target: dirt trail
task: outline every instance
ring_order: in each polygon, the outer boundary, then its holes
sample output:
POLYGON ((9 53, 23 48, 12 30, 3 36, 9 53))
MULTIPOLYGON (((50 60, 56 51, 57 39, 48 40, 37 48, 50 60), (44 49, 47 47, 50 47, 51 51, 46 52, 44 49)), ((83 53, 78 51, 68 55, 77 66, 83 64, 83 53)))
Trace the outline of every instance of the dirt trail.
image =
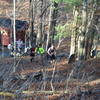
MULTIPOLYGON (((49 100, 61 100, 61 98, 65 98, 62 100, 71 100, 73 99, 67 99, 72 97, 75 98, 74 100, 78 100, 77 99, 76 96, 78 97, 79 96, 78 91, 77 89, 79 88, 81 92, 79 93, 81 93, 80 95, 86 94, 84 98, 86 98, 85 100, 99 100, 100 98, 97 94, 100 89, 100 59, 92 59, 85 62, 84 63, 84 68, 81 68, 83 69, 77 71, 75 70, 73 74, 70 78, 69 82, 68 79, 72 70, 75 66, 75 62, 74 64, 67 64, 67 60, 64 58, 62 58, 62 60, 56 63, 58 64, 54 65, 56 66, 56 70, 54 74, 53 83, 52 83, 55 90, 60 92, 56 94, 56 93, 49 93, 45 92, 41 94, 42 93, 35 93, 34 95, 35 97, 39 95, 40 99, 38 100, 42 100, 43 97, 43 96, 40 95, 44 95, 44 97, 45 98, 49 98, 49 100), (67 89, 69 91, 71 91, 71 93, 64 93, 64 92, 67 89), (91 91, 94 93, 87 93, 87 91, 91 91), (92 96, 93 99, 88 98, 88 96, 92 96), (95 99, 95 95, 98 98, 96 99, 95 99), (77 72, 80 71, 80 73, 76 73, 75 72, 77 72), (78 78, 77 76, 79 74, 78 78), (63 93, 61 92, 62 91, 63 91, 63 93)), ((31 63, 29 59, 31 58, 27 57, 23 57, 19 64, 18 65, 16 71, 16 73, 11 74, 14 75, 24 75, 25 77, 29 75, 29 77, 32 76, 32 80, 30 83, 30 80, 26 79, 21 79, 9 81, 8 90, 11 89, 10 83, 11 84, 15 85, 17 87, 12 87, 13 90, 19 89, 19 91, 22 86, 26 84, 29 84, 25 86, 28 87, 24 90, 28 91, 27 90, 31 92, 32 91, 40 91, 45 88, 45 90, 50 92, 52 90, 50 82, 53 71, 53 66, 49 64, 44 66, 39 62, 37 62, 37 59, 35 62, 31 63), (41 69, 46 69, 44 70, 43 70, 45 75, 45 79, 41 80, 34 80, 33 77, 35 75, 39 72, 40 72, 41 69), (45 84, 45 87, 44 86, 45 84)), ((2 73, 2 70, 7 69, 4 71, 8 71, 6 70, 10 68, 9 67, 13 65, 13 58, 5 58, 0 60, 0 70, 2 73)), ((11 71, 8 72, 10 73, 6 73, 5 77, 7 77, 10 75, 11 71)), ((18 57, 17 61, 17 63, 19 59, 18 57)), ((43 99, 44 100, 46 100, 47 99, 43 99)), ((33 95, 32 93, 31 95, 33 95)), ((34 100, 33 98, 32 100, 34 100)))

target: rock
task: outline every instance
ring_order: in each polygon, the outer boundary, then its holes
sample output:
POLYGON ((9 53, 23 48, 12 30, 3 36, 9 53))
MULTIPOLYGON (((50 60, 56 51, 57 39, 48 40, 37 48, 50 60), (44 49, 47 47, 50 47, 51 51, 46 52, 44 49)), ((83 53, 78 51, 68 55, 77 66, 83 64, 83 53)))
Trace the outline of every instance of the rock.
POLYGON ((43 73, 44 72, 40 71, 38 72, 33 76, 35 80, 36 79, 37 81, 41 81, 43 78, 43 73))

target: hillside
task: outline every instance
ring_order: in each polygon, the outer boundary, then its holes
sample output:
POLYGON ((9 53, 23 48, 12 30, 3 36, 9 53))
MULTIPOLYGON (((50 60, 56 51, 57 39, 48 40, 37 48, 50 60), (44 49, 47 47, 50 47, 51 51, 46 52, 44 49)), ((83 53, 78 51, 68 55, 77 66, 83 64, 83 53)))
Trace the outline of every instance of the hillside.
MULTIPOLYGON (((17 30, 11 30, 13 34, 9 35, 9 43, 3 46, 3 36, 7 37, 7 32, 0 28, 0 100, 100 100, 100 54, 100 15, 99 11, 100 9, 99 4, 99 0, 82 0, 82 2, 78 2, 78 0, 64 0, 68 3, 62 2, 57 3, 58 0, 54 1, 50 0, 16 0, 16 20, 23 20, 27 21, 29 25, 29 29, 25 32, 25 36, 23 40, 24 43, 19 42, 20 46, 18 44, 17 37, 19 40, 22 36, 18 38, 16 34, 17 30), (54 44, 56 49, 54 49, 56 52, 56 58, 55 62, 51 63, 47 58, 47 51, 41 56, 37 53, 32 63, 30 60, 30 51, 24 54, 24 49, 29 49, 34 46, 41 45, 45 48, 49 46, 49 43, 54 44), (76 56, 72 58, 72 63, 68 63, 70 53, 76 56), (11 51, 16 53, 20 55, 18 56, 11 57, 9 52, 11 51), (7 47, 10 42, 13 45, 10 51, 7 47), (60 40, 62 41, 59 47, 60 40)), ((0 18, 8 18, 13 19, 13 0, 0 0, 0 18)), ((5 23, 6 21, 2 22, 9 26, 11 25, 5 23)), ((7 40, 5 37, 4 39, 6 42, 7 40)), ((21 24, 20 26, 26 26, 21 24)), ((23 31, 22 29, 22 34, 24 34, 23 31)), ((11 28, 12 29, 12 25, 11 28)))
MULTIPOLYGON (((29 8, 29 2, 26 0, 27 1, 23 0, 19 3, 18 1, 16 4, 16 19, 29 21, 29 10, 28 12, 29 8)), ((13 2, 12 1, 14 0, 0 0, 0 17, 4 17, 13 18, 13 2)))
MULTIPOLYGON (((1 88, 1 91, 5 91, 10 93, 12 94, 13 93, 18 97, 13 97, 17 100, 19 100, 21 97, 21 100, 45 100, 69 100, 79 100, 77 99, 81 100, 81 98, 84 98, 84 100, 99 100, 100 98, 99 91, 100 93, 100 59, 94 58, 96 59, 91 59, 85 62, 78 62, 71 64, 67 64, 68 58, 67 60, 67 56, 61 56, 63 57, 58 56, 56 63, 52 65, 53 64, 51 64, 45 60, 43 61, 45 62, 41 62, 41 60, 37 55, 35 59, 31 64, 30 59, 30 57, 28 56, 24 56, 22 57, 18 57, 16 60, 16 72, 13 73, 14 58, 6 58, 0 59, 0 72, 1 79, 4 79, 3 84, 3 88, 1 88)), ((66 53, 70 50, 67 49, 69 48, 64 46, 66 42, 65 40, 62 44, 62 45, 58 50, 58 54, 56 55, 60 55, 62 54, 61 51, 65 51, 66 53)), ((9 100, 11 100, 12 96, 6 96, 6 92, 5 94, 4 92, 5 98, 5 100, 8 100, 6 98, 10 98, 9 100)))

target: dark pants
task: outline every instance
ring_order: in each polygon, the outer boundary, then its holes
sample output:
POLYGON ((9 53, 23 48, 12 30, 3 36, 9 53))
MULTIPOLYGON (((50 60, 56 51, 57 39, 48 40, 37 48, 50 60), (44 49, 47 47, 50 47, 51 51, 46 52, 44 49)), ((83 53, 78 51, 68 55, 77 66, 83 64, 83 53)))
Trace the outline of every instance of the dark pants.
POLYGON ((54 54, 52 55, 47 54, 47 60, 51 60, 51 61, 56 59, 55 55, 54 54))
POLYGON ((30 61, 32 62, 35 56, 35 53, 31 53, 30 55, 31 57, 30 61))

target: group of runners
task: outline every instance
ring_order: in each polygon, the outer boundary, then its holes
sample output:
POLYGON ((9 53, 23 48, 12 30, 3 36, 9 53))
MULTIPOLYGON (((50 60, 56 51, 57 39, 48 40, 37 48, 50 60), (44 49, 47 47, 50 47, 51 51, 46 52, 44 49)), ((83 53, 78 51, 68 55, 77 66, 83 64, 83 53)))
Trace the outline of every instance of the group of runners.
MULTIPOLYGON (((34 61, 35 56, 40 55, 42 58, 45 54, 45 57, 48 59, 46 60, 50 60, 52 63, 54 61, 56 57, 55 56, 55 52, 56 54, 54 45, 50 45, 47 50, 44 49, 41 44, 38 45, 34 46, 30 48, 29 49, 30 52, 28 53, 30 56, 30 60, 31 62, 34 61)), ((19 54, 20 54, 24 51, 22 49, 24 48, 24 44, 22 40, 20 38, 17 42, 16 40, 16 51, 15 52, 19 54)), ((13 57, 14 48, 13 44, 9 44, 8 47, 10 53, 13 57)))
POLYGON ((48 61, 49 59, 52 63, 54 61, 56 57, 55 54, 56 54, 54 45, 52 45, 48 48, 47 52, 41 45, 38 45, 38 46, 30 48, 30 57, 31 55, 30 61, 32 62, 33 61, 35 56, 38 55, 42 56, 45 55, 47 59, 48 61))

